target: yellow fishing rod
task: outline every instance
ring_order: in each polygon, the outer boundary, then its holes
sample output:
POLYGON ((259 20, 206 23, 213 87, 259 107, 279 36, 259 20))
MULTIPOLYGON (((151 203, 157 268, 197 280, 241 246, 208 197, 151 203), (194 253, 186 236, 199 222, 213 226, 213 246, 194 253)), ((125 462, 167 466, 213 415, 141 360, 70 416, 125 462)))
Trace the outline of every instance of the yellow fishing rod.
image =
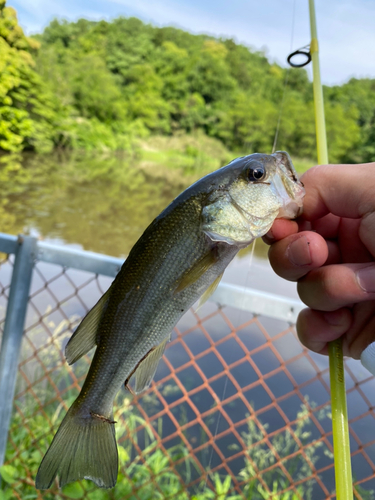
MULTIPOLYGON (((337 500, 353 500, 353 495, 352 475, 350 454, 349 433, 347 411, 342 345, 342 339, 329 343, 329 359, 333 438, 336 493, 337 500)), ((291 54, 288 58, 288 63, 295 67, 300 67, 306 65, 312 60, 313 68, 313 85, 316 131, 318 164, 328 164, 328 155, 324 108, 323 93, 320 75, 319 51, 314 0, 309 0, 311 39, 309 50, 304 47, 291 54), (307 59, 301 64, 295 64, 290 60, 296 55, 303 55, 307 59)))

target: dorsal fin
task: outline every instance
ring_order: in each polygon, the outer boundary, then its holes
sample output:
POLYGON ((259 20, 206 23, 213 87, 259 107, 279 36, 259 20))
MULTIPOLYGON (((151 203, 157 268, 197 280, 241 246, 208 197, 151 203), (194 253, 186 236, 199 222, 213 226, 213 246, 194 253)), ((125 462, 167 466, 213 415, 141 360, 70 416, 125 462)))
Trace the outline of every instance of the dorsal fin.
POLYGON ((93 308, 88 312, 70 339, 65 349, 65 355, 68 363, 72 364, 79 359, 85 354, 89 352, 96 344, 96 338, 98 326, 103 312, 108 302, 108 290, 99 300, 93 308))

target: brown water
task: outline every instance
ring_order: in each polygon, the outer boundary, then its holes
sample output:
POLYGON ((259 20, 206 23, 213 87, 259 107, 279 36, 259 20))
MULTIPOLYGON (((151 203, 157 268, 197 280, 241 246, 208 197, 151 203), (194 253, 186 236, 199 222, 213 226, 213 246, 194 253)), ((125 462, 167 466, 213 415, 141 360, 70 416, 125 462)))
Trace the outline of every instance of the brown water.
MULTIPOLYGON (((78 245, 84 249, 111 255, 126 257, 134 244, 151 221, 182 191, 199 178, 207 173, 203 168, 187 171, 182 168, 167 167, 160 163, 132 159, 125 155, 113 154, 97 156, 61 155, 48 156, 27 155, 23 156, 3 156, 0 160, 0 232, 15 234, 22 233, 36 235, 43 239, 54 240, 59 243, 78 245)), ((257 247, 257 255, 265 257, 266 250, 260 243, 257 247)))
MULTIPOLYGON (((177 195, 198 179, 209 172, 214 167, 203 162, 188 166, 178 162, 178 156, 165 162, 131 158, 124 154, 109 153, 108 155, 74 155, 58 154, 47 156, 30 155, 0 157, 0 232, 11 234, 30 234, 53 243, 73 246, 87 250, 124 258, 149 224, 177 195)), ((250 260, 250 247, 240 252, 225 272, 223 281, 297 298, 295 284, 277 277, 269 265, 267 257, 268 247, 258 238, 255 248, 255 259, 250 260)))

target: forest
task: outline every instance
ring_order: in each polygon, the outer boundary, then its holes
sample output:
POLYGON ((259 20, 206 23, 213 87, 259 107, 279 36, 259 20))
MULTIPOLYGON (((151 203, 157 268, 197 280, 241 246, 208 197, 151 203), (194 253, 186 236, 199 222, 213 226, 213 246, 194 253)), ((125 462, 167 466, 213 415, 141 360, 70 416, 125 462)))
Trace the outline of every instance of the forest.
MULTIPOLYGON (((204 35, 194 35, 173 27, 156 27, 135 18, 120 17, 109 22, 80 19, 76 22, 53 20, 41 34, 27 38, 18 23, 16 11, 4 1, 0 0, 0 152, 34 151, 45 154, 56 149, 89 150, 129 150, 134 140, 155 135, 166 136, 200 133, 220 141, 232 152, 271 151, 282 102, 281 127, 277 146, 300 158, 316 158, 312 85, 304 69, 287 69, 269 61, 264 53, 242 45, 231 39, 222 39, 204 35), (285 80, 287 85, 283 96, 285 80)), ((375 79, 353 79, 340 86, 324 87, 325 107, 330 161, 364 162, 375 160, 375 79)))

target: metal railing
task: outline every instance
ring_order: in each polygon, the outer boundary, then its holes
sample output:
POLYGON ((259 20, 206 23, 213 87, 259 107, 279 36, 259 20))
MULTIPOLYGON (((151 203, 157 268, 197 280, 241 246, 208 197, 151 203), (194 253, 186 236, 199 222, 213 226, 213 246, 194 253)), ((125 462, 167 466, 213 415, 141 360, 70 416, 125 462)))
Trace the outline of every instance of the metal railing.
MULTIPOLYGON (((226 494, 248 499, 252 487, 251 498, 281 499, 283 494, 292 493, 298 498, 334 498, 332 450, 329 411, 328 365, 325 358, 306 351, 297 341, 293 326, 303 303, 299 301, 242 287, 221 283, 209 302, 198 312, 192 309, 178 324, 150 390, 135 398, 126 398, 118 406, 123 451, 123 484, 131 477, 132 494, 141 499, 145 484, 136 485, 138 463, 150 472, 148 481, 164 498, 168 497, 150 463, 150 453, 158 450, 167 460, 168 469, 186 492, 196 491, 204 484, 216 491, 215 479, 226 476, 232 478, 226 494)), ((123 263, 121 259, 49 244, 28 236, 12 236, 0 234, 0 252, 7 255, 0 263, 0 295, 6 304, 6 313, 0 314, 0 327, 3 331, 0 356, 0 464, 27 463, 27 450, 22 450, 15 432, 21 424, 30 440, 37 461, 46 448, 46 441, 56 428, 56 419, 61 417, 60 411, 77 392, 87 370, 88 356, 73 370, 64 363, 62 348, 75 325, 111 282, 102 277, 114 278, 123 263), (36 430, 34 424, 42 414, 46 428, 36 430)), ((351 360, 346 363, 352 455, 357 498, 367 499, 370 490, 375 489, 375 440, 370 436, 375 417, 373 408, 375 381, 360 365, 351 360)), ((22 487, 32 487, 35 465, 25 465, 25 477, 15 480, 14 489, 15 498, 22 498, 22 487)), ((82 486, 82 498, 91 498, 90 487, 82 486)), ((56 489, 54 498, 66 498, 56 489)))

